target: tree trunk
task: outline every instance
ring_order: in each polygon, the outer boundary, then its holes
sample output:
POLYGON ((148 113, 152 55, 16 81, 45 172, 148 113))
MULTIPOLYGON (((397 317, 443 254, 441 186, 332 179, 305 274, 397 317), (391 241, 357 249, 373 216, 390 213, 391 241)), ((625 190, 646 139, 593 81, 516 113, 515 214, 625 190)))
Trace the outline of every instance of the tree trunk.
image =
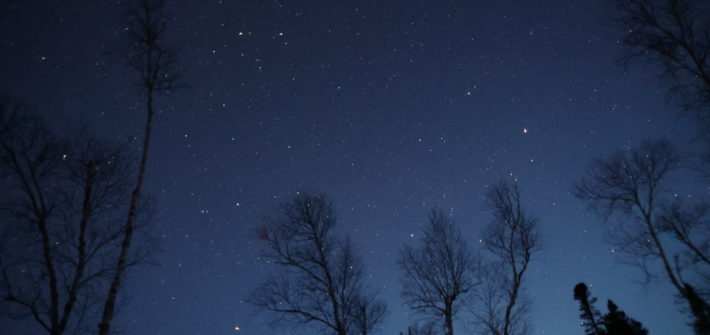
POLYGON ((452 335, 454 334, 453 325, 453 307, 452 309, 453 302, 448 300, 445 303, 445 312, 444 310, 445 318, 445 327, 446 335, 452 335))
POLYGON ((147 163, 148 154, 151 136, 153 113, 153 91, 150 86, 147 91, 147 118, 144 133, 143 149, 137 177, 136 185, 132 193, 129 211, 125 226, 124 237, 121 245, 121 249, 114 276, 110 286, 107 299, 104 307, 102 319, 99 325, 99 335, 108 335, 110 328, 110 324, 113 318, 118 291, 121 284, 122 276, 125 270, 127 260, 137 214, 137 209, 143 184, 147 163))
POLYGON ((516 302, 519 289, 520 285, 520 281, 516 278, 514 280, 512 292, 510 297, 510 301, 506 307, 505 314, 503 329, 503 335, 510 335, 511 329, 511 320, 512 310, 516 302))
POLYGON ((76 268, 68 296, 68 300, 65 304, 62 319, 59 326, 60 333, 64 333, 77 298, 86 267, 86 260, 87 256, 86 247, 86 235, 88 227, 88 222, 92 215, 93 210, 91 206, 91 201, 94 182, 94 163, 90 161, 86 165, 85 183, 82 210, 82 215, 79 226, 78 249, 78 256, 76 268))
POLYGON ((582 301, 582 305, 586 314, 589 316, 590 320, 591 323, 596 335, 603 335, 596 321, 595 316, 593 312, 590 304, 587 298, 585 296, 582 301))

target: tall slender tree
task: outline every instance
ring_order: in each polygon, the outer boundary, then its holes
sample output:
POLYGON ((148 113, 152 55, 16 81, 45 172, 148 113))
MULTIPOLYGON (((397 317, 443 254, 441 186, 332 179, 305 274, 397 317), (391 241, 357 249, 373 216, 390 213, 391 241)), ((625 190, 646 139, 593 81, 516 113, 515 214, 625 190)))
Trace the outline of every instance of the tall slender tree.
POLYGON ((596 302, 596 298, 592 297, 585 283, 579 283, 574 288, 574 299, 579 301, 580 305, 580 317, 582 320, 582 324, 585 329, 585 335, 604 335, 607 333, 601 324, 601 316, 598 310, 592 305, 596 302))
POLYGON ((415 311, 436 319, 447 335, 454 335, 454 319, 463 304, 467 302, 477 284, 476 273, 476 260, 470 246, 452 219, 439 210, 432 210, 418 246, 406 246, 401 250, 398 262, 402 277, 402 295, 409 307, 415 311))
MULTIPOLYGON (((700 161, 698 168, 706 178, 710 178, 710 130, 710 3, 702 0, 613 0, 609 16, 623 31, 622 45, 625 47, 622 59, 626 65, 637 60, 646 60, 660 69, 664 81, 670 85, 670 96, 687 112, 693 117, 698 130, 696 138, 704 140, 704 149, 699 153, 700 161)), ((705 230, 705 239, 699 243, 689 237, 698 235, 698 217, 698 206, 686 206, 676 203, 671 206, 663 206, 668 215, 659 230, 663 232, 668 232, 689 249, 686 253, 693 255, 691 263, 703 262, 707 271, 700 273, 704 282, 710 282, 710 274, 707 270, 710 241, 707 237, 709 233, 705 230), (689 228, 696 228, 694 234, 690 234, 689 228)), ((708 310, 707 296, 697 295, 695 291, 684 289, 685 285, 693 286, 687 283, 678 283, 676 290, 686 292, 680 296, 696 308, 689 308, 694 317, 694 325, 705 325, 705 333, 710 333, 710 319, 703 310, 708 310)), ((678 261, 678 267, 686 267, 689 262, 678 261)), ((704 221, 708 221, 708 216, 704 214, 704 221)), ((708 207, 706 203, 699 207, 708 207)))
POLYGON ((100 335, 108 335, 115 312, 115 307, 130 251, 139 203, 141 196, 145 177, 153 127, 153 118, 155 113, 154 102, 155 95, 169 92, 179 87, 179 72, 176 66, 176 52, 165 45, 167 20, 164 14, 164 0, 137 0, 129 12, 128 30, 129 34, 128 65, 139 74, 139 86, 145 95, 146 119, 143 135, 143 142, 140 160, 137 171, 136 181, 131 195, 129 207, 124 227, 124 234, 121 245, 121 249, 116 262, 116 269, 107 294, 101 321, 98 326, 100 335))
POLYGON ((528 330, 526 317, 529 307, 529 302, 523 292, 524 276, 535 253, 541 249, 537 227, 537 220, 526 214, 521 203, 520 193, 517 184, 510 185, 502 181, 492 187, 486 196, 486 206, 494 218, 483 232, 482 245, 491 257, 490 263, 482 273, 485 277, 484 284, 478 292, 480 306, 474 309, 474 315, 482 329, 484 333, 499 335, 525 334, 528 330))

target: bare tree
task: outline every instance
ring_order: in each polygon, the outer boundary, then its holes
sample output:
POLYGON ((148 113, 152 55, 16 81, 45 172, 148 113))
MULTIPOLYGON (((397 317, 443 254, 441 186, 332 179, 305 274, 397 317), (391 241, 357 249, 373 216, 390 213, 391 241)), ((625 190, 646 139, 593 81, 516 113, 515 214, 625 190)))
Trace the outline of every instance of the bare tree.
POLYGON ((387 310, 387 306, 383 301, 378 299, 374 294, 370 293, 358 297, 355 303, 354 322, 356 328, 356 334, 361 335, 371 334, 375 332, 375 328, 381 324, 385 317, 387 310))
MULTIPOLYGON (((96 313, 100 302, 95 291, 104 287, 114 270, 111 260, 123 229, 115 224, 116 213, 126 209, 120 205, 128 195, 128 183, 133 160, 120 147, 85 136, 70 141, 53 135, 40 119, 20 112, 16 107, 8 104, 0 107, 0 184, 4 190, 0 197, 0 211, 3 217, 0 248, 0 291, 5 306, 11 317, 19 319, 30 318, 50 334, 56 335, 86 327, 86 318, 96 313)), ((132 253, 126 265, 134 264, 142 258, 132 253)))
POLYGON ((606 159, 597 159, 587 170, 586 176, 575 185, 575 195, 589 204, 591 209, 601 213, 606 218, 613 214, 622 214, 624 219, 610 232, 610 237, 617 250, 627 256, 627 262, 642 269, 649 279, 652 277, 648 262, 659 261, 668 279, 682 299, 692 306, 691 312, 697 321, 707 323, 709 307, 706 300, 695 294, 693 287, 684 276, 691 267, 699 266, 701 271, 707 271, 707 262, 685 263, 681 261, 682 254, 671 251, 681 248, 700 259, 707 258, 702 252, 703 248, 697 247, 689 237, 689 226, 685 220, 696 220, 675 215, 672 208, 662 212, 663 205, 666 201, 664 185, 671 174, 680 168, 680 159, 676 149, 667 141, 643 142, 640 147, 625 151, 621 151, 606 159), (676 238, 679 243, 672 244, 660 235, 666 232, 674 232, 670 235, 676 238), (706 311, 699 314, 696 310, 706 311))
POLYGON ((291 201, 282 205, 276 217, 268 218, 258 232, 259 238, 266 242, 269 249, 266 257, 280 268, 278 274, 267 278, 253 293, 250 300, 259 310, 271 312, 276 317, 273 324, 309 324, 339 335, 368 334, 382 321, 387 307, 370 291, 364 282, 365 268, 355 251, 349 239, 338 238, 333 231, 336 221, 332 202, 325 196, 318 194, 301 193, 291 201))
MULTIPOLYGON (((698 122, 701 137, 706 139, 708 146, 703 158, 707 167, 710 162, 710 135, 707 131, 710 126, 710 3, 702 0, 614 0, 614 6, 609 16, 626 32, 621 42, 626 47, 623 61, 627 64, 636 59, 645 59, 660 66, 663 76, 671 83, 671 92, 684 109, 692 112, 698 122)), ((705 173, 710 173, 706 168, 705 173)))
POLYGON ((129 33, 129 46, 128 63, 131 68, 139 73, 139 86, 145 92, 146 114, 146 120, 143 137, 143 146, 135 183, 132 193, 124 228, 124 234, 121 244, 121 249, 117 259, 116 269, 107 294, 99 327, 99 335, 108 335, 114 315, 117 298, 129 256, 141 194, 147 166, 148 153, 150 147, 154 113, 154 98, 156 94, 167 93, 179 87, 179 72, 176 67, 176 52, 164 45, 166 36, 165 29, 167 19, 164 16, 164 2, 160 0, 136 0, 134 7, 129 11, 129 20, 127 28, 129 33))
POLYGON ((528 330, 528 323, 526 317, 530 304, 523 292, 524 275, 534 254, 540 249, 540 245, 537 227, 537 220, 527 215, 522 208, 519 190, 517 184, 510 185, 502 180, 490 189, 486 196, 486 206, 493 216, 493 220, 486 228, 483 234, 482 245, 492 257, 489 263, 481 273, 484 278, 482 288, 478 291, 480 308, 474 309, 474 315, 484 333, 498 335, 526 334, 528 330))
MULTIPOLYGON (((406 335, 434 335, 436 334, 436 328, 437 328, 434 323, 428 322, 429 323, 420 324, 416 324, 412 326, 408 327, 406 335)), ((399 332, 400 335, 405 335, 403 332, 399 332)))
MULTIPOLYGON (((627 50, 623 59, 626 63, 640 57, 658 64, 662 67, 664 76, 671 80, 673 90, 684 107, 691 109, 704 108, 710 106, 710 29, 710 8, 706 2, 693 0, 614 0, 615 7, 611 17, 627 32, 622 41, 627 50)), ((710 121, 710 114, 703 110, 699 118, 706 123, 710 121)))
MULTIPOLYGON (((670 82, 672 96, 681 106, 695 117, 699 131, 698 136, 705 141, 705 149, 700 155, 701 163, 699 169, 710 179, 710 131, 710 82, 710 2, 698 0, 614 0, 614 10, 610 13, 613 20, 624 29, 625 35, 622 41, 626 48, 623 60, 627 64, 636 59, 644 59, 656 64, 662 69, 663 77, 670 82)), ((664 204, 659 231, 674 236, 685 248, 681 255, 674 255, 676 263, 685 263, 674 267, 679 268, 692 268, 703 278, 701 282, 708 283, 708 231, 704 232, 705 240, 698 243, 691 239, 690 229, 694 229, 696 236, 705 211, 706 205, 690 206, 675 203, 671 205, 664 204), (681 256, 686 256, 686 262, 678 260, 681 256), (699 263, 704 270, 697 271, 699 263)), ((691 285, 679 278, 679 282, 673 284, 678 288, 687 286, 685 297, 696 308, 691 308, 696 319, 696 332, 699 325, 705 324, 706 333, 710 333, 710 312, 706 303, 709 292, 697 294, 691 285), (699 299, 704 294, 705 300, 699 299)), ((653 249, 645 251, 653 254, 653 249)))
POLYGON ((402 295, 409 307, 415 311, 436 318, 447 335, 454 335, 453 319, 460 309, 461 305, 465 303, 477 284, 476 277, 476 261, 470 246, 452 219, 439 210, 431 210, 428 224, 424 229, 423 235, 418 246, 406 246, 401 250, 398 262, 402 275, 402 295))

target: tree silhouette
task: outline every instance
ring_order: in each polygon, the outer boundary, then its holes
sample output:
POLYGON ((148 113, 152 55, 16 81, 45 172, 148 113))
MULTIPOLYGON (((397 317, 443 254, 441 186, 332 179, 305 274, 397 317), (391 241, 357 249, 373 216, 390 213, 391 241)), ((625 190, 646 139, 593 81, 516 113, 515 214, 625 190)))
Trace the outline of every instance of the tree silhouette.
POLYGON ((477 293, 479 302, 482 306, 474 310, 474 315, 479 325, 483 328, 483 332, 498 335, 523 334, 527 332, 527 325, 526 314, 529 308, 529 302, 523 294, 523 279, 534 253, 540 249, 536 220, 525 213, 521 205, 520 194, 517 184, 510 185, 502 180, 490 189, 486 196, 486 206, 493 216, 493 220, 486 228, 483 234, 482 245, 493 258, 482 273, 484 277, 483 284, 477 293))
MULTIPOLYGON (((82 134, 72 139, 58 137, 47 128, 41 119, 24 113, 12 104, 2 104, 0 108, 0 188, 4 190, 0 196, 0 216, 3 220, 0 235, 0 295, 11 317, 18 319, 31 318, 48 333, 54 335, 85 330, 87 319, 99 311, 101 299, 95 292, 105 288, 116 267, 110 260, 118 250, 118 244, 123 232, 121 226, 116 224, 118 214, 125 210, 125 200, 130 196, 129 180, 132 176, 133 160, 121 146, 103 142, 82 134)), ((135 249, 126 257, 126 267, 131 266, 142 260, 149 250, 141 237, 135 249)), ((141 226, 145 221, 145 216, 139 215, 141 226)))
POLYGON ((688 297, 690 310, 693 315, 696 316, 692 324, 694 330, 697 335, 706 335, 710 334, 710 309, 707 304, 691 285, 686 283, 685 286, 685 290, 688 297))
POLYGON ((592 297, 585 283, 579 283, 574 288, 574 299, 580 301, 580 310, 581 312, 580 317, 582 320, 582 324, 585 329, 585 335, 605 335, 606 333, 600 324, 600 315, 599 311, 595 309, 593 305, 596 301, 596 298, 592 297))
POLYGON ((374 294, 361 293, 357 298, 355 303, 354 322, 358 335, 365 335, 373 333, 376 327, 381 324, 387 311, 387 307, 385 303, 377 298, 374 294))
POLYGON ((607 303, 608 313, 603 318, 603 323, 607 331, 607 335, 647 335, 648 331, 637 321, 628 317, 623 311, 619 310, 617 305, 612 300, 608 300, 607 303))
POLYGON ((671 85, 672 94, 685 110, 692 112, 697 122, 700 136, 705 138, 707 144, 706 151, 702 157, 705 163, 705 172, 710 176, 709 164, 710 160, 710 135, 707 131, 710 127, 710 7, 707 1, 697 0, 615 0, 610 16, 623 30, 625 35, 621 40, 626 49, 622 60, 627 64, 636 59, 645 59, 661 67, 664 79, 665 77, 671 85))
POLYGON ((139 74, 139 86, 145 92, 146 114, 146 120, 143 137, 143 145, 135 185, 133 189, 124 227, 124 233, 114 275, 105 300, 101 321, 98 326, 100 335, 108 335, 115 311, 115 305, 130 251, 138 208, 145 176, 153 126, 154 106, 154 98, 156 94, 166 93, 178 88, 179 74, 176 68, 176 62, 175 51, 164 46, 166 19, 164 15, 164 2, 160 0, 137 0, 129 12, 128 32, 129 36, 128 65, 139 74))
POLYGON ((387 306, 371 292, 364 283, 365 268, 355 251, 349 239, 338 238, 333 232, 336 222, 332 201, 320 194, 300 193, 291 201, 283 204, 275 217, 266 219, 265 223, 258 231, 258 237, 268 245, 267 258, 279 268, 279 273, 267 278, 252 294, 250 301, 260 310, 270 312, 276 316, 273 323, 310 324, 340 335, 368 334, 383 321, 387 306))
POLYGON ((643 142, 640 147, 617 153, 606 159, 597 159, 587 170, 587 175, 575 185, 575 195, 589 204, 590 208, 599 212, 607 218, 612 214, 622 214, 623 218, 611 233, 611 239, 617 249, 628 257, 627 262, 642 269, 649 280, 651 275, 648 265, 649 261, 659 261, 669 281, 676 290, 677 294, 690 306, 697 306, 689 309, 699 324, 708 324, 708 315, 699 311, 706 311, 710 309, 703 297, 687 290, 687 279, 683 275, 686 270, 692 270, 701 276, 700 283, 708 268, 709 263, 702 261, 682 261, 688 255, 695 259, 707 259, 707 255, 702 252, 707 250, 708 236, 696 235, 695 240, 691 239, 689 233, 692 226, 686 218, 674 214, 672 207, 663 211, 665 182, 671 174, 679 169, 681 160, 675 149, 667 140, 643 142), (662 238, 661 234, 670 232, 679 243, 673 244, 662 238), (671 253, 678 248, 683 252, 671 253))
POLYGON ((609 300, 607 302, 608 313, 602 317, 597 309, 593 306, 597 299, 592 297, 585 283, 579 283, 574 288, 574 299, 580 301, 580 316, 586 335, 647 335, 648 331, 642 326, 640 322, 628 317, 623 311, 619 310, 617 305, 613 301, 609 300))
MULTIPOLYGON (((662 70, 663 77, 670 83, 672 96, 685 110, 693 115, 698 126, 698 137, 705 140, 705 149, 701 156, 700 170, 710 179, 710 135, 710 91, 710 2, 696 0, 615 0, 611 17, 624 31, 622 42, 625 47, 624 62, 627 64, 636 59, 644 59, 659 66, 662 70)), ((697 236, 698 227, 706 226, 707 215, 706 211, 707 205, 685 206, 678 201, 670 205, 664 205, 664 215, 659 221, 659 230, 670 234, 686 247, 685 251, 686 261, 678 260, 676 267, 685 267, 702 263, 705 269, 700 272, 701 281, 706 283, 710 281, 710 275, 707 270, 709 264, 710 244, 706 232, 705 239, 701 241, 693 241, 691 237, 697 236), (689 230, 694 228, 694 234, 689 230)), ((699 295, 686 289, 686 285, 692 286, 679 280, 673 284, 690 306, 690 310, 694 317, 693 325, 709 325, 710 319, 705 311, 709 309, 707 302, 699 295)), ((705 326, 705 334, 710 333, 709 327, 705 326)))
POLYGON ((402 275, 402 295, 409 307, 415 311, 435 318, 441 325, 447 335, 454 335, 453 320, 459 310, 459 306, 467 300, 476 284, 475 260, 471 248, 452 219, 439 210, 432 210, 419 245, 415 247, 406 246, 401 250, 398 262, 402 275))

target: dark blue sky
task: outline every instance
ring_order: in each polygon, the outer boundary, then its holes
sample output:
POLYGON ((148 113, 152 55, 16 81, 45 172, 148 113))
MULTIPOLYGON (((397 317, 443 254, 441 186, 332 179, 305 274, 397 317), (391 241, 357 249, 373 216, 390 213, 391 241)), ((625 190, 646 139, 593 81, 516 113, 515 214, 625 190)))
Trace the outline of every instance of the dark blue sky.
MULTIPOLYGON (((533 300, 534 335, 582 334, 576 303, 572 298, 572 286, 584 280, 601 301, 610 298, 655 334, 691 334, 685 318, 674 304, 671 287, 663 281, 645 286, 632 283, 642 275, 621 263, 603 237, 606 225, 570 194, 571 186, 592 158, 634 145, 647 138, 667 137, 681 144, 687 144, 695 128, 677 117, 677 108, 665 101, 665 87, 653 66, 639 63, 625 71, 618 63, 621 33, 602 19, 603 1, 324 1, 168 1, 170 39, 178 48, 190 87, 160 98, 146 189, 157 197, 157 223, 164 250, 154 258, 158 264, 133 270, 122 293, 131 297, 118 316, 128 334, 232 334, 238 324, 242 334, 282 334, 265 326, 244 300, 270 266, 259 259, 261 245, 251 235, 263 215, 300 190, 317 190, 330 195, 337 205, 340 233, 352 235, 372 275, 371 282, 391 306, 382 334, 394 334, 416 319, 402 304, 394 258, 403 243, 414 243, 430 207, 436 205, 451 213, 473 242, 490 219, 481 206, 485 187, 503 178, 519 180, 526 208, 540 220, 546 249, 530 266, 528 289, 533 300)), ((142 132, 143 102, 132 75, 117 56, 111 56, 123 34, 123 1, 3 1, 0 10, 0 95, 16 98, 59 128, 85 120, 96 135, 127 142, 142 132)), ((1 318, 0 329, 17 325, 1 318)), ((458 328, 464 330, 464 313, 458 328)))

